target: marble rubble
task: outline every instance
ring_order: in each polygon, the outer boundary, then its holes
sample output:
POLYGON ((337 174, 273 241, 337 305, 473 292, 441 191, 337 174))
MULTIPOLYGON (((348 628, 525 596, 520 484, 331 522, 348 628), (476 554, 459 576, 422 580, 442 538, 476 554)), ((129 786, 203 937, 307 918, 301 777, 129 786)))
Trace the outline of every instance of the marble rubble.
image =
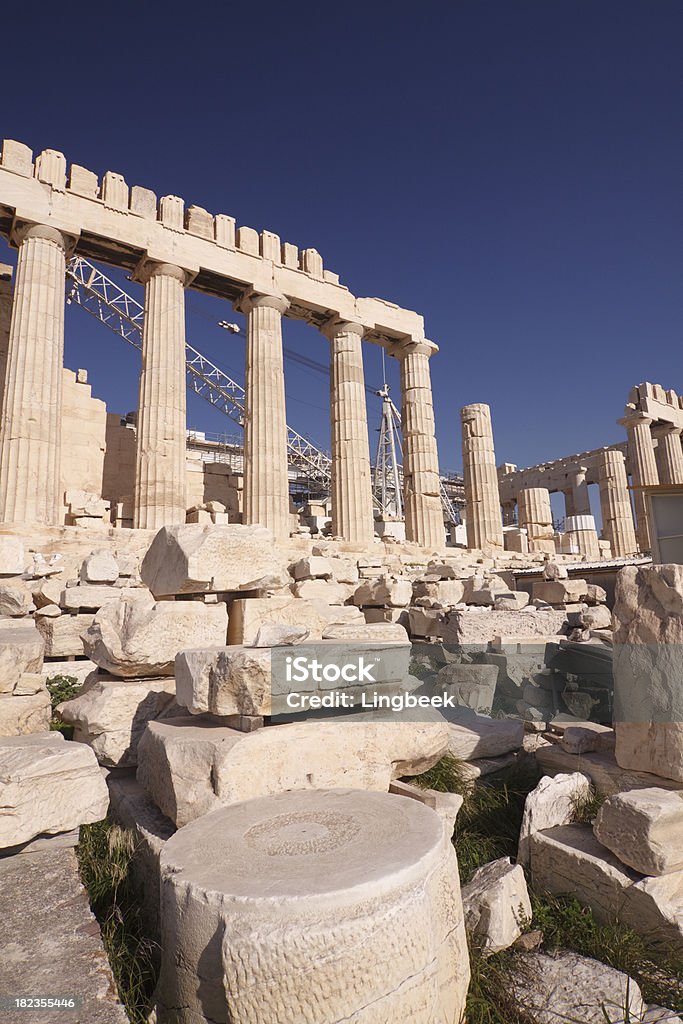
POLYGON ((487 863, 476 871, 469 882, 462 890, 462 896, 466 927, 485 953, 496 953, 508 948, 519 938, 532 917, 532 909, 523 868, 519 864, 513 865, 508 857, 487 863))

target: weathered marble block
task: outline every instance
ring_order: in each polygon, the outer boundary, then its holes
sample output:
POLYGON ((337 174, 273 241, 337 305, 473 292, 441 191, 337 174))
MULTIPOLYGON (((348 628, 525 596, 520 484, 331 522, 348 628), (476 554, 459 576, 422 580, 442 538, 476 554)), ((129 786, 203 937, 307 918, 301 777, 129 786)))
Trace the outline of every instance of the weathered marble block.
POLYGON ((57 711, 62 721, 74 726, 73 741, 87 744, 92 748, 100 764, 111 767, 129 767, 137 765, 137 744, 148 721, 161 717, 173 707, 175 696, 175 682, 173 678, 131 679, 99 678, 95 673, 93 678, 86 680, 85 689, 74 698, 59 705, 57 711))
POLYGON ((59 732, 49 732, 41 735, 0 738, 0 849, 16 846, 45 833, 54 834, 68 831, 82 824, 99 821, 105 816, 109 801, 107 788, 93 752, 85 745, 66 742, 59 732))
POLYGON ((642 567, 626 566, 618 575, 615 597, 614 620, 614 712, 616 739, 615 755, 618 764, 623 768, 646 772, 683 782, 683 603, 683 565, 647 565, 642 567))
POLYGON ((199 601, 155 601, 149 594, 142 592, 138 596, 105 605, 96 615, 83 637, 85 653, 101 668, 113 675, 128 678, 172 676, 176 653, 191 643, 209 646, 224 643, 227 633, 227 609, 224 603, 209 605, 199 601))
POLYGON ((139 743, 137 777, 164 814, 180 826, 221 806, 286 790, 323 788, 347 785, 360 789, 387 790, 393 778, 424 773, 447 751, 448 725, 439 714, 423 712, 421 721, 398 721, 372 712, 330 720, 315 720, 276 725, 246 733, 222 726, 215 718, 171 718, 149 722, 139 743))
POLYGON ((12 692, 23 674, 40 672, 43 663, 44 641, 32 622, 16 623, 3 619, 0 623, 0 694, 12 692))
POLYGON ((594 826, 594 832, 599 841, 610 850, 624 863, 645 875, 657 876, 683 870, 683 793, 669 790, 654 788, 644 788, 637 790, 616 794, 606 800, 599 810, 594 826))
POLYGON ((191 649, 178 652, 175 663, 177 701, 193 714, 209 713, 220 716, 237 715, 283 715, 311 710, 311 697, 321 698, 339 690, 359 707, 364 695, 370 700, 373 693, 395 693, 408 683, 411 647, 408 642, 339 641, 332 639, 273 648, 237 646, 191 649), (317 663, 318 681, 310 676, 304 680, 298 677, 299 662, 313 666, 317 663), (346 679, 339 673, 334 680, 326 674, 346 671, 347 666, 355 672, 346 679), (289 694, 296 694, 296 704, 287 700, 289 694))
POLYGON ((259 589, 259 582, 267 577, 278 576, 286 569, 284 557, 275 546, 272 533, 262 526, 228 525, 184 525, 160 529, 141 564, 141 578, 155 596, 247 590, 259 589))

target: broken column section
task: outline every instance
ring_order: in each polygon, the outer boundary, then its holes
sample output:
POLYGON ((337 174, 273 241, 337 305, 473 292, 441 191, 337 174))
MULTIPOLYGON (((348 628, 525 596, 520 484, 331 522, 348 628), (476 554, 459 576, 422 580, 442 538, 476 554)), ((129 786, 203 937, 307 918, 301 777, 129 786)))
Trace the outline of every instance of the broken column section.
POLYGON ((247 1024, 254 1021, 319 1020, 322 1000, 327 1021, 353 1020, 365 1024, 381 1020, 409 1020, 415 1024, 432 1024, 435 1006, 443 1022, 461 1020, 469 978, 469 966, 455 852, 437 814, 417 801, 387 794, 346 789, 289 792, 241 803, 206 816, 181 829, 162 848, 161 859, 162 964, 157 1012, 160 1024, 205 1020, 209 1006, 211 1019, 247 1024), (316 982, 311 986, 310 967, 315 964, 316 982))
POLYGON ((525 488, 518 493, 519 527, 527 531, 529 551, 555 553, 556 549, 549 491, 545 488, 525 488))
POLYGON ((490 407, 482 403, 475 403, 461 408, 463 465, 466 507, 467 544, 469 548, 476 548, 491 554, 503 549, 502 522, 491 418, 490 407))

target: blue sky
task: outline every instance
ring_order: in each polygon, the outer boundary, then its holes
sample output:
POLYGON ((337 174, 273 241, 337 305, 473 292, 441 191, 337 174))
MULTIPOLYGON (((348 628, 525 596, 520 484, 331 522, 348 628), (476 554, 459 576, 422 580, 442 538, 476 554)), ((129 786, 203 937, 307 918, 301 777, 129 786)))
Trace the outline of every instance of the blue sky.
MULTIPOLYGON (((6 16, 14 57, 6 78, 0 125, 2 136, 64 151, 68 159, 97 171, 120 170, 127 180, 274 231, 303 248, 313 246, 356 294, 383 296, 424 314, 427 335, 442 347, 432 364, 440 460, 445 469, 461 468, 458 408, 476 400, 492 404, 497 460, 527 465, 622 439, 618 420, 631 385, 647 379, 681 390, 683 7, 679 0, 456 0, 452 2, 243 5, 199 3, 119 3, 107 10, 26 6, 6 16)), ((88 367, 94 392, 114 411, 126 412, 137 403, 137 354, 74 306, 67 310, 66 365, 88 367)), ((188 339, 242 380, 245 342, 217 328, 218 319, 239 320, 225 304, 188 292, 188 339)), ((323 375, 290 362, 287 367, 288 422, 328 446, 328 385, 323 375)), ((317 361, 327 362, 327 343, 312 327, 285 322, 285 345, 317 361)), ((193 396, 188 403, 188 425, 222 432, 225 419, 193 396)), ((379 350, 366 345, 366 378, 371 385, 382 383, 379 350)), ((370 426, 377 427, 380 404, 369 398, 370 426)), ((398 402, 396 367, 388 373, 398 402)), ((15 258, 0 241, 0 260, 15 258)))

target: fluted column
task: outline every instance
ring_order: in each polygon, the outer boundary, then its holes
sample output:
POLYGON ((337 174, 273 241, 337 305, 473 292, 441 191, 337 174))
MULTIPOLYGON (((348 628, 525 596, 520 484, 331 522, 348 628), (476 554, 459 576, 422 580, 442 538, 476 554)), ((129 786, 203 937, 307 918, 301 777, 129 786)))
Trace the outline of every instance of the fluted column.
POLYGON ((139 276, 145 283, 145 314, 143 334, 143 353, 139 392, 134 524, 138 528, 154 529, 185 523, 186 505, 186 399, 184 286, 186 282, 186 272, 175 265, 152 263, 146 265, 139 276))
MULTIPOLYGON (((467 547, 494 553, 503 546, 502 521, 490 409, 487 404, 476 403, 461 408, 463 466, 466 509, 467 547)), ((522 512, 518 502, 520 521, 522 512)))
POLYGON ((13 297, 12 278, 12 267, 0 263, 0 424, 1 420, 5 385, 6 371, 13 297))
POLYGON ((654 428, 653 433, 658 440, 657 453, 657 464, 660 483, 666 485, 676 485, 683 484, 683 448, 681 442, 682 429, 671 424, 661 423, 654 428))
POLYGON ((527 530, 529 551, 546 551, 550 553, 555 553, 554 531, 549 490, 545 488, 525 488, 518 493, 519 527, 527 530))
POLYGON ((619 421, 626 428, 628 437, 628 452, 634 489, 634 502, 636 517, 636 533, 639 547, 642 552, 649 552, 651 548, 650 532, 647 514, 647 504, 642 488, 657 485, 659 480, 651 432, 652 419, 642 414, 635 413, 619 421))
POLYGON ((286 413, 282 339, 282 316, 290 304, 283 295, 251 293, 239 303, 238 308, 247 314, 247 336, 245 419, 244 523, 260 524, 270 529, 277 539, 287 538, 290 532, 286 413))
POLYGON ((569 472, 567 476, 568 488, 564 491, 566 516, 591 515, 591 508, 585 467, 580 467, 576 470, 569 472))
POLYGON ((429 340, 415 341, 411 340, 400 344, 392 353, 400 360, 401 416, 403 447, 404 502, 407 539, 431 550, 442 550, 445 545, 445 529, 440 494, 440 480, 429 359, 439 348, 429 340))
POLYGON ((638 550, 625 465, 624 454, 618 450, 604 450, 598 457, 598 471, 603 534, 610 543, 612 557, 621 558, 634 554, 638 550))
POLYGON ((371 544, 374 533, 374 523, 367 418, 362 350, 363 329, 361 325, 344 321, 333 321, 324 330, 331 344, 330 389, 331 441, 332 455, 332 534, 361 545, 371 544))
POLYGON ((65 266, 67 239, 53 228, 37 225, 23 230, 19 247, 15 292, 9 336, 5 391, 0 432, 0 521, 57 524, 63 523, 63 498, 60 485, 60 441, 62 406, 62 375, 64 342, 65 266))

